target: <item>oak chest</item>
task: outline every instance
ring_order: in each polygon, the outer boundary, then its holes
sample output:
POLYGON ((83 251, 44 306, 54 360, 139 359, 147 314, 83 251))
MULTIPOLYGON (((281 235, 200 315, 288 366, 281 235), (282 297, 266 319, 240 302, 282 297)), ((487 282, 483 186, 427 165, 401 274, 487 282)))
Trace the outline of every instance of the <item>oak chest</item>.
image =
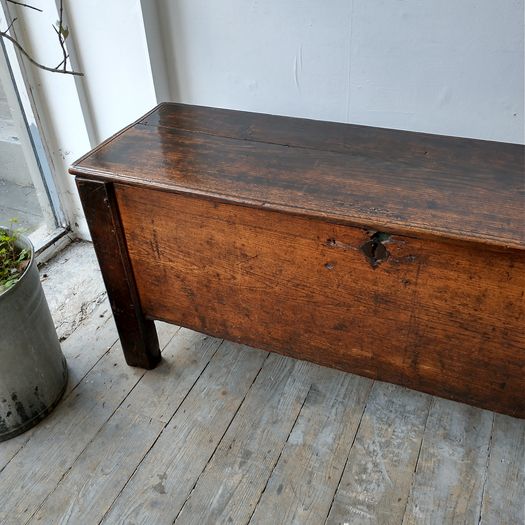
POLYGON ((153 320, 164 320, 216 336, 525 418, 525 337, 524 333, 525 239, 524 146, 175 104, 163 104, 77 161, 70 169, 77 183, 128 364, 153 368, 160 358, 153 320))

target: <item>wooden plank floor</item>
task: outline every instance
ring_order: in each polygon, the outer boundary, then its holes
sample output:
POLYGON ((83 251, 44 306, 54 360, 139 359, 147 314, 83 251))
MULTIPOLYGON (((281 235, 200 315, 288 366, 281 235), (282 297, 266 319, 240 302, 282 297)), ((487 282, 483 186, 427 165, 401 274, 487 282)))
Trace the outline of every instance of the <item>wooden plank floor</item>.
POLYGON ((164 358, 159 368, 147 372, 125 366, 107 301, 100 300, 101 285, 89 244, 76 244, 43 269, 57 325, 69 314, 67 305, 71 298, 55 280, 62 274, 83 279, 70 287, 82 286, 84 314, 62 344, 70 368, 70 382, 64 400, 44 422, 22 436, 0 444, 0 524, 114 524, 204 524, 324 524, 444 524, 453 523, 513 525, 525 523, 525 421, 519 420, 390 385, 238 345, 160 323, 159 332, 164 358), (92 286, 86 286, 86 275, 92 275, 92 286))

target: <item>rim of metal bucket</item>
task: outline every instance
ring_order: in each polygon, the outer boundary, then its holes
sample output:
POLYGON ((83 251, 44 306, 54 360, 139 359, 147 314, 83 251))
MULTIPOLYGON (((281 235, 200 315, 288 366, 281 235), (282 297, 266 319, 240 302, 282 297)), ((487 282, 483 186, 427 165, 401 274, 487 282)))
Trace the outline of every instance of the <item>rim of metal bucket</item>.
MULTIPOLYGON (((26 275, 31 269, 34 264, 35 260, 35 254, 34 247, 32 243, 28 237, 22 234, 17 234, 17 240, 15 244, 20 247, 25 248, 30 250, 30 261, 24 271, 20 276, 18 280, 14 285, 0 293, 0 300, 5 297, 11 293, 14 293, 14 290, 21 285, 21 282, 26 275)), ((0 225, 0 231, 11 233, 13 229, 6 227, 0 225)))

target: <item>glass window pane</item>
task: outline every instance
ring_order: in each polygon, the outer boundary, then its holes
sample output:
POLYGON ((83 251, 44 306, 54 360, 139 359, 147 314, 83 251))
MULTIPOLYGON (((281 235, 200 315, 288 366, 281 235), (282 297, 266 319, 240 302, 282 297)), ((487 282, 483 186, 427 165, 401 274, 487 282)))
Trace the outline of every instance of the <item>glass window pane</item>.
POLYGON ((6 91, 9 87, 5 88, 2 82, 0 82, 0 224, 7 226, 12 218, 17 218, 20 224, 29 232, 33 232, 44 224, 44 219, 36 189, 31 178, 31 174, 21 142, 19 124, 12 113, 18 109, 11 107, 6 91))

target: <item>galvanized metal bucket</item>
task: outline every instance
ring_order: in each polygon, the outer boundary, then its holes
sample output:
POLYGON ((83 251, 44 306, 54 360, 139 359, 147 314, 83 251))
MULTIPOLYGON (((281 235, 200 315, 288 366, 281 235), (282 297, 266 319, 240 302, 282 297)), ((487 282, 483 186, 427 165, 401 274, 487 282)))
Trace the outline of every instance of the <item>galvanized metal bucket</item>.
POLYGON ((18 243, 20 247, 29 249, 31 253, 31 261, 21 278, 15 285, 0 295, 0 443, 26 431, 50 413, 63 395, 67 382, 67 367, 40 280, 32 245, 26 237, 20 236, 18 243))

